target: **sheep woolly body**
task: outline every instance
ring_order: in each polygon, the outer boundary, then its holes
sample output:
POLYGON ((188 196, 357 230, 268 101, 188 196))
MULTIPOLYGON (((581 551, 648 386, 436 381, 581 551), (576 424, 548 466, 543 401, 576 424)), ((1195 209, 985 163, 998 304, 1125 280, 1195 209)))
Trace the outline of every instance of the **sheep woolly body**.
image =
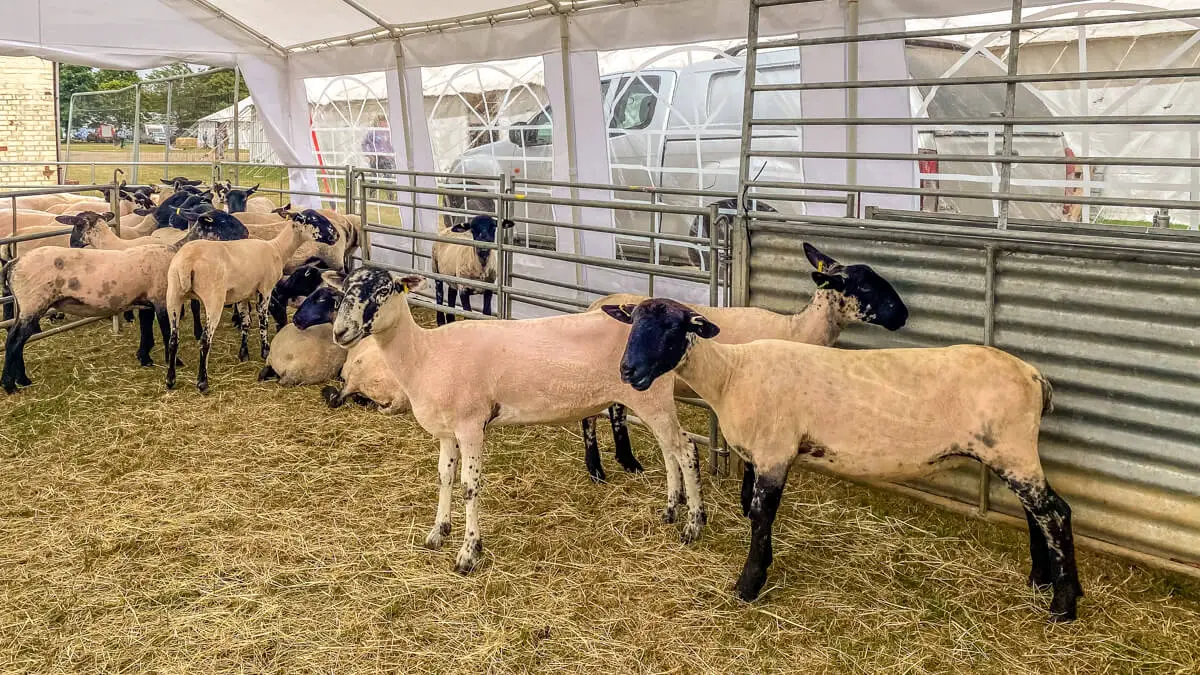
MULTIPOLYGON (((285 263, 283 274, 289 274, 312 258, 318 258, 328 265, 331 269, 340 270, 344 267, 344 255, 347 249, 352 247, 358 240, 361 220, 360 216, 352 214, 340 214, 330 210, 321 209, 316 211, 322 214, 339 230, 338 241, 331 245, 306 240, 285 263)), ((253 224, 242 221, 247 227, 251 238, 265 240, 271 239, 279 235, 290 221, 281 219, 276 222, 258 223, 253 224)), ((240 220, 243 213, 233 215, 240 220)))
POLYGON ((266 364, 278 375, 280 386, 290 386, 320 384, 333 379, 342 371, 347 359, 347 350, 334 342, 332 325, 327 323, 302 329, 291 322, 280 329, 272 341, 266 364))
POLYGON ((383 271, 358 269, 345 280, 345 295, 334 324, 335 336, 343 346, 373 333, 387 364, 408 397, 414 417, 425 430, 441 441, 437 519, 426 540, 427 547, 438 549, 450 528, 450 499, 455 470, 461 456, 467 526, 454 569, 467 574, 479 564, 482 552, 477 506, 485 429, 493 426, 569 422, 593 415, 617 401, 626 405, 646 423, 662 447, 668 480, 666 522, 674 521, 679 503, 685 499, 691 511, 681 539, 688 543, 699 536, 706 521, 700 488, 698 453, 682 434, 669 380, 638 393, 620 381, 618 366, 629 329, 598 312, 518 321, 461 321, 433 330, 422 329, 414 321, 400 283, 407 288, 424 283, 420 277, 395 278, 383 271))
MULTIPOLYGON (((48 207, 45 212, 57 215, 71 214, 80 210, 107 211, 110 207, 109 202, 99 199, 82 199, 77 201, 66 202, 48 207)), ((132 215, 136 205, 128 200, 120 200, 120 213, 122 217, 132 215)))
POLYGON ((111 250, 46 247, 33 250, 13 262, 9 280, 21 314, 39 315, 52 308, 80 316, 110 316, 136 303, 153 303, 161 307, 166 298, 167 271, 175 250, 165 246, 141 246, 123 250, 111 250))
POLYGON ((247 200, 246 209, 246 213, 269 214, 278 207, 270 198, 259 196, 251 197, 247 200))
POLYGON ((380 412, 391 415, 409 411, 411 409, 408 398, 399 380, 393 372, 374 337, 370 336, 361 341, 349 350, 341 372, 344 384, 339 393, 342 400, 356 393, 378 404, 380 412))

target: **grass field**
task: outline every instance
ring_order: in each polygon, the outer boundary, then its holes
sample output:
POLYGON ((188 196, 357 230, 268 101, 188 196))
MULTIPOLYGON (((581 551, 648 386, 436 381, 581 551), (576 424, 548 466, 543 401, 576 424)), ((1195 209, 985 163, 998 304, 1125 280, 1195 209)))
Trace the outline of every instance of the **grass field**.
POLYGON ((32 388, 0 400, 0 437, 5 469, 0 478, 0 670, 7 672, 552 672, 1114 673, 1200 671, 1200 590, 1193 582, 1081 549, 1080 572, 1086 593, 1075 624, 1053 625, 1045 621, 1048 598, 1025 588, 1028 561, 1025 532, 948 513, 897 495, 799 471, 793 472, 776 527, 776 558, 762 599, 751 606, 735 600, 730 589, 746 553, 748 528, 739 511, 737 481, 704 477, 711 524, 700 541, 686 548, 657 515, 665 493, 662 466, 646 434, 635 429, 634 446, 649 470, 641 477, 620 473, 606 448, 610 484, 592 485, 583 468, 577 427, 506 428, 489 433, 481 511, 488 566, 467 579, 451 572, 463 520, 456 495, 453 535, 443 552, 420 547, 435 509, 437 446, 407 416, 387 417, 367 408, 325 409, 316 388, 289 389, 254 381, 261 362, 236 363, 236 333, 224 324, 212 360, 213 393, 204 398, 193 389, 197 345, 185 335, 180 390, 164 393, 162 368, 137 368, 133 328, 115 337, 103 322, 28 347, 32 388))

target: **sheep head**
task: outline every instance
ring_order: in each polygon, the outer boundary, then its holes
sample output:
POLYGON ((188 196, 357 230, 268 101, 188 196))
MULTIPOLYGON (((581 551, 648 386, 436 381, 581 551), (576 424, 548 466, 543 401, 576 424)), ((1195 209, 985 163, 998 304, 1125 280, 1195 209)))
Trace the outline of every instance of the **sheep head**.
POLYGON ((857 321, 879 325, 889 330, 895 331, 904 326, 908 317, 908 310, 904 302, 889 282, 867 265, 859 264, 844 266, 831 257, 821 252, 810 244, 805 243, 804 248, 807 259, 815 270, 811 275, 818 288, 838 294, 844 321, 857 321))
POLYGON ((338 313, 344 294, 341 288, 345 278, 337 272, 326 271, 322 276, 322 285, 309 294, 297 310, 293 318, 293 322, 298 328, 305 329, 321 324, 334 322, 338 313))
POLYGON ((406 311, 404 293, 422 290, 427 283, 423 276, 402 276, 383 270, 371 268, 362 268, 350 274, 343 283, 344 296, 334 322, 334 339, 341 346, 350 348, 366 337, 386 330, 395 324, 401 311, 406 311))
MULTIPOLYGON (((470 232, 473 240, 477 242, 494 243, 496 239, 496 233, 498 228, 496 219, 489 215, 477 215, 468 222, 454 225, 450 228, 452 232, 459 233, 470 232)), ((479 260, 481 268, 486 270, 492 249, 479 247, 475 247, 476 254, 479 260)), ((514 227, 513 221, 505 219, 499 226, 505 229, 514 227)))
POLYGON ((310 239, 320 244, 332 245, 337 242, 339 235, 338 231, 324 215, 312 209, 307 209, 301 212, 292 214, 293 227, 310 239))
POLYGON ((108 227, 107 222, 114 220, 116 216, 111 212, 98 213, 90 211, 83 211, 73 215, 62 215, 55 218, 57 222, 72 226, 69 244, 71 248, 84 248, 93 246, 97 236, 97 227, 108 227))
POLYGON ((662 375, 671 371, 681 363, 696 338, 710 339, 719 334, 720 329, 702 315, 680 303, 668 299, 650 298, 637 305, 604 305, 601 309, 610 316, 632 326, 620 366, 621 380, 639 391, 645 391, 662 375))

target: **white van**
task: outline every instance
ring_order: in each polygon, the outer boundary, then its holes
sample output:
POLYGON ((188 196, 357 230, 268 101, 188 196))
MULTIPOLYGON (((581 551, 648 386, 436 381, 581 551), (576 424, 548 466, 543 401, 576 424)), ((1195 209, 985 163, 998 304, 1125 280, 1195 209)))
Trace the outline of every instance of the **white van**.
MULTIPOLYGON (((654 69, 603 76, 601 83, 608 125, 611 178, 613 184, 727 192, 737 192, 744 81, 739 48, 722 57, 680 68, 654 69)), ((928 118, 932 123, 916 128, 918 150, 930 158, 919 162, 923 187, 979 193, 981 198, 923 198, 921 210, 993 216, 993 201, 985 197, 993 193, 998 164, 938 161, 938 155, 988 155, 988 147, 999 148, 1001 127, 975 131, 939 127, 937 121, 994 116, 1003 110, 1004 84, 941 86, 925 106, 921 105, 931 88, 909 87, 913 116, 928 118)), ((552 148, 549 110, 511 128, 506 139, 472 148, 453 161, 451 172, 550 179, 552 148)), ((618 258, 696 264, 699 256, 683 247, 662 245, 652 250, 647 239, 632 233, 655 231, 697 235, 694 218, 664 216, 659 223, 649 213, 618 212, 616 227, 632 234, 618 237, 618 258)), ((941 78, 967 50, 960 44, 940 41, 908 40, 905 49, 910 74, 915 78, 941 78)), ((1078 170, 1073 166, 1015 164, 1012 192, 1063 195, 1062 182, 1078 170), (1051 187, 1023 183, 1053 181, 1051 187)), ((757 80, 761 83, 792 83, 801 81, 797 49, 760 51, 757 80)), ((1072 156, 1060 132, 1018 132, 1014 139, 1014 152, 1025 155, 1072 156)), ((517 244, 554 248, 554 228, 520 223, 520 217, 551 220, 549 208, 523 204, 517 214, 517 244)), ((760 118, 801 118, 798 92, 758 93, 754 114, 760 118)), ((765 126, 754 129, 755 150, 799 150, 800 128, 765 126)), ((761 181, 797 181, 802 159, 770 159, 757 175, 761 181)), ((1062 204, 1013 203, 1013 217, 1062 221, 1064 212, 1062 204)), ((1017 116, 1050 117, 1051 112, 1028 85, 1020 85, 1016 103, 1017 116)), ((961 67, 954 76, 1002 75, 1004 70, 978 53, 961 67)), ((693 207, 707 206, 718 198, 668 197, 663 202, 693 207)), ((797 202, 771 201, 766 195, 764 209, 792 212, 804 207, 797 202)), ((491 199, 467 200, 467 209, 492 210, 491 199)), ((617 198, 648 201, 650 196, 624 193, 617 198)), ((447 187, 473 187, 469 184, 447 182, 447 187)), ((463 207, 461 200, 451 200, 451 205, 463 207)))

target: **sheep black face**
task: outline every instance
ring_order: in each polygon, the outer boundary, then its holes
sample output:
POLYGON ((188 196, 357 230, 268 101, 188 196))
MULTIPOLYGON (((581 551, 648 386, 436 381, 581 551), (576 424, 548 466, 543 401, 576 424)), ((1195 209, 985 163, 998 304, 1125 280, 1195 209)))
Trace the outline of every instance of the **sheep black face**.
POLYGON ((193 187, 201 185, 204 181, 200 180, 193 180, 180 176, 169 179, 161 179, 160 183, 167 185, 172 186, 174 190, 179 191, 184 189, 187 187, 193 187))
POLYGON ((395 297, 404 302, 401 296, 408 291, 420 289, 424 284, 424 278, 417 276, 399 276, 383 270, 368 268, 362 268, 351 273, 345 280, 343 287, 344 296, 334 322, 334 340, 343 347, 350 348, 393 320, 386 308, 395 297))
POLYGON ((336 243, 339 235, 336 229, 324 215, 312 209, 307 209, 301 212, 292 214, 292 220, 305 228, 311 238, 318 243, 322 244, 331 245, 336 243))
POLYGON ((677 302, 666 299, 650 298, 637 305, 604 305, 601 309, 616 320, 633 325, 621 363, 621 380, 639 391, 645 391, 662 375, 672 370, 682 361, 695 338, 712 338, 719 334, 720 329, 700 314, 677 302))
POLYGON ((189 233, 184 240, 188 241, 199 239, 226 241, 246 239, 250 236, 248 230, 239 220, 227 213, 209 208, 208 210, 196 209, 182 212, 181 215, 189 225, 189 233))
POLYGON ((307 329, 313 326, 334 322, 340 307, 343 297, 343 291, 327 286, 322 286, 310 294, 309 294, 297 310, 293 318, 293 322, 299 329, 307 329))
MULTIPOLYGON (((467 223, 457 224, 451 227, 452 232, 461 233, 470 231, 473 240, 477 242, 494 243, 496 238, 497 222, 491 215, 479 215, 474 217, 467 223)), ((476 254, 479 260, 481 268, 486 270, 492 249, 476 247, 476 254)), ((505 219, 501 225, 505 229, 514 227, 513 221, 505 219)))
POLYGON ((72 226, 72 231, 70 235, 70 248, 85 248, 91 246, 94 240, 95 229, 99 226, 107 227, 106 221, 112 221, 115 217, 113 213, 107 212, 100 214, 89 211, 84 211, 74 215, 65 215, 54 218, 57 222, 72 226))
POLYGON ((819 288, 826 288, 837 292, 857 303, 857 318, 864 322, 879 325, 891 331, 898 330, 906 324, 909 310, 892 285, 866 264, 844 266, 806 242, 803 249, 809 262, 818 271, 812 272, 812 278, 819 288))
POLYGON ((241 190, 232 188, 231 184, 227 182, 224 187, 224 198, 226 205, 226 210, 230 213, 240 213, 246 211, 248 199, 258 190, 260 184, 257 184, 253 187, 247 190, 241 190))

